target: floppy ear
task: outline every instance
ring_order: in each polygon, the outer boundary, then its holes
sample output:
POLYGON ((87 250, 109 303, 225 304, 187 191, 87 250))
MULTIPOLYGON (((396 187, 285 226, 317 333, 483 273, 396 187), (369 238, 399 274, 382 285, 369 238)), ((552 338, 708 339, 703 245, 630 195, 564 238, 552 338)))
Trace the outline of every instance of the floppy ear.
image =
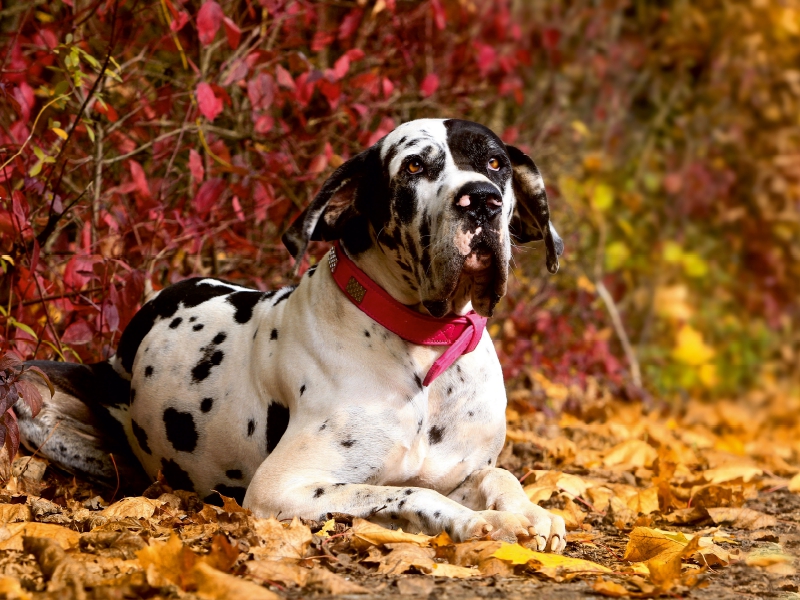
POLYGON ((552 273, 557 273, 559 266, 558 258, 563 252, 564 244, 551 222, 545 187, 538 169, 530 157, 514 146, 506 145, 513 169, 513 188, 516 202, 509 226, 512 237, 520 244, 544 239, 546 251, 546 262, 548 270, 552 273))
POLYGON ((282 237, 282 241, 298 264, 306 251, 309 241, 331 241, 340 239, 355 222, 362 222, 366 227, 366 221, 358 206, 368 200, 368 190, 374 189, 376 179, 381 174, 379 143, 342 164, 325 182, 319 192, 311 203, 292 224, 282 237))

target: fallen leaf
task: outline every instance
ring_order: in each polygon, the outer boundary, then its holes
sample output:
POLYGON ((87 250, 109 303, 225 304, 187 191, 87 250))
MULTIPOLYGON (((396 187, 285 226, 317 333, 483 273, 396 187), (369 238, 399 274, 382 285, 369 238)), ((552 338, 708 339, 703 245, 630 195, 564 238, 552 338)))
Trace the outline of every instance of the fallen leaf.
POLYGON ((452 578, 465 578, 476 577, 482 575, 482 572, 477 569, 473 569, 445 563, 434 563, 428 568, 424 568, 425 572, 431 575, 452 578))
POLYGON ((7 523, 31 520, 31 514, 30 507, 24 504, 0 504, 0 522, 7 523))
POLYGON ((775 526, 778 522, 776 517, 751 509, 743 507, 723 507, 721 508, 706 508, 707 512, 716 524, 729 523, 733 528, 753 530, 770 528, 775 526))
POLYGON ((303 524, 296 518, 286 525, 274 518, 267 519, 254 519, 254 528, 262 543, 262 546, 252 546, 250 550, 256 557, 271 560, 277 560, 283 558, 290 558, 299 559, 304 557, 312 539, 312 534, 309 527, 303 524))
POLYGON ((359 585, 349 581, 343 577, 322 567, 314 567, 310 569, 300 566, 296 561, 286 560, 272 560, 250 561, 246 563, 247 572, 254 578, 264 581, 273 581, 285 584, 294 584, 300 587, 309 587, 322 593, 335 595, 344 594, 355 594, 368 593, 368 590, 359 585))
POLYGON ((13 577, 5 576, 0 576, 0 596, 9 600, 31 600, 32 596, 22 588, 19 580, 13 577))
POLYGON ((116 519, 127 518, 148 519, 153 517, 156 509, 162 504, 158 501, 142 497, 126 497, 102 510, 99 514, 107 517, 116 519))
POLYGON ((502 547, 493 553, 494 557, 508 562, 512 564, 526 564, 533 569, 551 578, 558 579, 562 578, 569 579, 582 574, 593 573, 611 573, 612 571, 605 566, 586 560, 555 554, 532 551, 518 544, 510 544, 504 543, 502 547))
POLYGON ((352 530, 354 538, 372 545, 383 545, 389 543, 400 543, 404 542, 428 546, 432 537, 420 534, 413 534, 404 532, 400 529, 396 530, 391 530, 369 522, 363 519, 354 518, 352 530))
POLYGON ((371 593, 369 590, 353 582, 349 581, 342 576, 332 572, 322 567, 313 567, 310 572, 307 579, 306 586, 320 593, 334 595, 359 594, 371 593))
POLYGON ((618 598, 641 597, 638 593, 632 592, 620 584, 609 580, 606 580, 601 577, 599 577, 592 586, 593 591, 604 596, 618 598))
POLYGON ((788 485, 789 492, 800 493, 800 472, 799 474, 794 475, 788 485))
POLYGON ((741 477, 744 483, 751 481, 753 478, 763 474, 763 470, 749 465, 734 465, 713 469, 709 469, 703 472, 703 478, 709 483, 721 483, 735 480, 741 477))
POLYGON ((658 456, 657 450, 645 442, 640 440, 632 439, 621 443, 609 450, 603 460, 603 464, 607 467, 627 468, 625 469, 640 467, 651 467, 658 456))
POLYGON ((416 568, 423 571, 429 571, 433 568, 435 552, 432 548, 423 547, 414 543, 402 542, 397 543, 384 543, 383 546, 390 551, 379 559, 377 572, 381 574, 398 575, 407 571, 411 568, 416 568))
POLYGON ((661 555, 666 560, 674 555, 679 555, 689 542, 688 538, 680 532, 672 532, 643 527, 637 527, 631 532, 624 555, 623 560, 634 562, 644 562, 661 555))
POLYGON ((330 533, 335 530, 335 519, 330 519, 323 524, 319 531, 314 534, 325 538, 330 537, 330 533))
POLYGON ((0 529, 0 550, 23 550, 23 536, 48 538, 57 542, 62 548, 67 549, 75 548, 79 544, 80 534, 63 526, 45 523, 31 522, 9 524, 0 529))
POLYGON ((202 597, 209 598, 213 600, 228 600, 235 597, 250 600, 281 600, 280 596, 254 583, 235 576, 223 573, 203 562, 199 562, 194 566, 193 575, 197 584, 197 594, 202 597))
POLYGON ((149 547, 140 550, 137 554, 140 563, 146 572, 148 583, 154 587, 161 587, 167 582, 178 585, 184 590, 195 583, 193 568, 198 561, 197 555, 184 545, 178 536, 173 533, 166 543, 151 540, 149 547))

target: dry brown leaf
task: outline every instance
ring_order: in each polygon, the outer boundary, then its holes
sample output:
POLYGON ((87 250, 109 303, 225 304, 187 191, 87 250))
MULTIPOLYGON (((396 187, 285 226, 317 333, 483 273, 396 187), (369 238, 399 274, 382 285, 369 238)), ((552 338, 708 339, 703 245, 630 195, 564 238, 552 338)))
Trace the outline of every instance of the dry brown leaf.
POLYGON ((316 566, 310 570, 306 583, 307 587, 323 594, 338 595, 371 593, 368 589, 346 579, 342 576, 332 572, 322 567, 316 566))
POLYGON ((686 524, 693 523, 708 517, 708 514, 706 510, 695 506, 691 506, 693 507, 676 510, 665 517, 668 522, 678 524, 686 524))
POLYGON ((432 537, 427 535, 406 533, 401 530, 391 530, 369 522, 363 519, 357 518, 353 520, 353 536, 357 539, 372 545, 381 545, 389 543, 402 543, 404 542, 428 546, 432 537))
POLYGON ((630 486, 619 484, 615 484, 610 486, 616 495, 631 511, 637 515, 642 514, 646 515, 659 510, 658 490, 654 487, 643 490, 630 486))
POLYGON ((220 571, 227 572, 232 568, 238 558, 239 554, 238 548, 231 544, 225 535, 217 534, 212 539, 211 548, 209 553, 202 557, 203 562, 220 571))
POLYGON ((429 568, 425 568, 424 571, 430 575, 451 578, 468 578, 481 576, 482 572, 478 570, 445 563, 434 563, 429 568))
POLYGON ((396 575, 404 573, 413 567, 426 572, 433 569, 435 552, 432 548, 425 548, 413 543, 402 542, 384 544, 384 547, 390 551, 380 559, 377 572, 380 574, 387 574, 396 575))
POLYGON ((599 577, 592 586, 593 591, 604 596, 616 598, 634 598, 641 597, 643 596, 635 592, 632 592, 620 584, 609 580, 605 580, 601 577, 599 577))
POLYGON ((288 558, 299 559, 304 557, 312 540, 312 534, 310 528, 302 523, 296 518, 286 525, 274 518, 267 519, 254 519, 254 528, 262 543, 262 546, 253 546, 250 550, 256 557, 269 560, 278 560, 282 558, 288 558))
POLYGON ((294 584, 300 587, 304 587, 308 581, 309 569, 302 567, 295 560, 287 559, 283 560, 257 560, 249 561, 245 564, 248 574, 258 580, 279 582, 285 584, 294 584))
POLYGON ((754 478, 763 474, 763 470, 749 465, 731 465, 713 469, 709 469, 703 472, 703 478, 709 483, 722 483, 732 481, 741 478, 744 483, 749 482, 754 478))
MULTIPOLYGON (((566 529, 572 531, 580 529, 587 514, 579 508, 577 504, 572 501, 571 498, 566 498, 563 509, 550 509, 551 513, 561 516, 565 522, 566 529)), ((531 543, 535 543, 532 539, 531 543)))
POLYGON ((503 543, 502 547, 493 553, 494 557, 512 564, 526 564, 536 571, 554 579, 571 579, 579 575, 588 574, 609 573, 613 572, 606 567, 590 561, 556 554, 538 552, 530 550, 518 544, 503 543))
POLYGON ((81 537, 79 533, 59 525, 35 522, 27 522, 23 523, 13 523, 0 528, 0 550, 23 550, 23 536, 48 538, 57 542, 65 549, 70 549, 77 546, 81 537))
POLYGON ((0 523, 4 524, 14 522, 27 521, 31 521, 31 512, 30 507, 24 504, 0 504, 0 523))
POLYGON ((708 484, 692 488, 691 495, 691 506, 704 508, 715 507, 735 507, 742 506, 745 501, 743 489, 741 485, 736 486, 728 484, 708 484))
POLYGON ((729 523, 733 528, 753 530, 770 528, 775 526, 778 522, 776 517, 758 511, 743 507, 725 507, 721 508, 706 508, 707 512, 716 524, 725 523, 729 523))
POLYGON ((651 467, 658 456, 657 450, 642 440, 631 439, 611 448, 605 456, 602 463, 607 467, 624 468, 651 467))
POLYGON ((631 532, 623 560, 634 562, 645 562, 657 557, 662 557, 662 560, 667 560, 673 556, 680 554, 690 541, 684 534, 643 527, 637 527, 631 532))
POLYGON ((32 596, 22 588, 19 580, 13 577, 4 576, 0 576, 0 597, 10 600, 31 600, 32 596))
POLYGON ((152 518, 156 510, 162 503, 155 500, 142 497, 126 497, 102 510, 99 514, 112 519, 132 518, 141 519, 147 519, 152 518))
POLYGON ((529 442, 547 451, 548 455, 558 460, 569 460, 575 457, 577 452, 577 447, 575 443, 565 437, 561 436, 554 439, 547 439, 528 431, 524 431, 513 429, 507 429, 506 436, 507 439, 515 442, 529 442))
POLYGON ((167 542, 151 541, 149 546, 139 551, 137 555, 140 563, 145 570, 148 583, 154 587, 161 587, 169 583, 176 584, 184 590, 195 584, 193 568, 198 561, 198 556, 187 547, 185 547, 178 536, 173 533, 167 542))
POLYGON ((223 573, 203 562, 199 562, 195 565, 192 573, 197 585, 197 595, 214 600, 229 600, 234 597, 243 600, 281 600, 280 596, 254 583, 235 576, 223 573))

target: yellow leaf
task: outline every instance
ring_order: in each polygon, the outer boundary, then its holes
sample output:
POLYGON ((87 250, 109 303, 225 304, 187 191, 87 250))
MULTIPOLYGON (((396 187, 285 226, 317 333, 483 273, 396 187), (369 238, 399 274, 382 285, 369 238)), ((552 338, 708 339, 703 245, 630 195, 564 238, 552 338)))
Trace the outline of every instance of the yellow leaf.
POLYGON ((608 185, 604 183, 597 184, 593 191, 591 202, 594 208, 602 212, 611 208, 614 203, 614 196, 613 189, 608 185))
POLYGON ((322 527, 319 531, 315 532, 315 534, 321 537, 326 537, 324 538, 330 537, 330 532, 334 531, 335 527, 335 519, 330 519, 324 523, 322 527))
POLYGON ((789 492, 800 493, 800 472, 791 479, 788 485, 789 492))
POLYGON ((151 541, 149 546, 140 550, 137 554, 140 563, 147 573, 147 579, 149 584, 155 587, 161 587, 168 582, 180 586, 183 590, 195 584, 195 573, 193 569, 199 558, 188 547, 184 546, 181 539, 173 532, 167 542, 151 541))
POLYGON ((527 564, 536 571, 552 578, 563 577, 570 578, 580 574, 593 573, 612 573, 610 569, 591 561, 555 554, 532 551, 518 544, 509 544, 505 543, 502 547, 493 553, 492 557, 514 564, 527 564))
POLYGON ((644 562, 656 557, 667 559, 680 554, 689 542, 684 534, 677 532, 671 532, 644 527, 637 527, 631 533, 624 555, 623 560, 635 562, 644 562))
POLYGON ((587 127, 581 120, 575 120, 571 123, 572 129, 582 136, 587 137, 590 133, 587 127))
POLYGON ((154 514, 157 507, 161 506, 161 502, 142 497, 126 497, 104 509, 100 514, 111 518, 120 519, 124 518, 147 519, 151 518, 154 514))
POLYGON ((645 442, 640 440, 631 439, 614 446, 608 453, 603 460, 603 464, 608 467, 622 466, 626 468, 651 467, 659 453, 651 446, 645 442))
POLYGON ((701 333, 690 326, 690 325, 686 324, 679 329, 676 341, 676 345, 672 352, 673 358, 682 363, 693 366, 699 366, 710 361, 715 356, 715 351, 710 347, 704 343, 701 333))
POLYGON ((742 477, 742 481, 746 483, 750 481, 754 478, 763 474, 763 470, 749 465, 732 465, 713 469, 709 469, 703 472, 703 478, 709 483, 713 483, 717 484, 735 480, 742 477))
POLYGON ((296 559, 303 558, 312 540, 312 535, 309 527, 301 523, 295 517, 290 524, 285 525, 273 517, 268 519, 254 519, 254 528, 262 542, 262 546, 252 546, 250 550, 256 557, 276 560, 282 558, 292 558, 296 559))
POLYGON ((726 523, 730 523, 732 527, 739 529, 747 529, 752 530, 772 528, 777 524, 777 517, 744 507, 723 507, 721 508, 706 508, 709 515, 716 524, 726 523))
POLYGON ((608 245, 605 250, 605 268, 609 271, 615 271, 622 267, 630 257, 630 250, 624 242, 620 241, 615 241, 608 245))
POLYGON ((665 243, 663 250, 663 258, 665 262, 672 263, 680 263, 682 259, 683 255, 683 251, 680 245, 675 242, 669 241, 665 243))
POLYGON ((62 139, 65 140, 67 139, 68 135, 66 131, 58 127, 53 127, 52 130, 55 133, 62 139))
POLYGON ((33 597, 22 588, 19 580, 13 577, 5 576, 0 576, 0 596, 9 600, 29 600, 33 597))
POLYGON ((676 321, 686 321, 690 319, 694 312, 688 301, 688 288, 684 285, 677 285, 673 286, 661 286, 656 289, 654 300, 654 308, 657 314, 664 318, 676 321))

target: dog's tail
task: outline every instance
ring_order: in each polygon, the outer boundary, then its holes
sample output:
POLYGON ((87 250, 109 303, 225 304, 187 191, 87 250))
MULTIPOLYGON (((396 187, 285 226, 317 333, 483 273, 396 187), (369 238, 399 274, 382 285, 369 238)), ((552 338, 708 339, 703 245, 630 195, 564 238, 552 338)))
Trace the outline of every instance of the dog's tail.
POLYGON ((32 375, 23 375, 38 388, 44 401, 41 412, 34 418, 25 402, 18 402, 14 408, 19 424, 22 444, 30 451, 37 451, 57 467, 101 485, 114 488, 118 484, 123 491, 141 493, 150 481, 128 445, 130 392, 130 382, 118 374, 108 361, 88 365, 50 361, 28 361, 27 365, 39 367, 50 379, 55 389, 53 398, 40 378, 32 375))

